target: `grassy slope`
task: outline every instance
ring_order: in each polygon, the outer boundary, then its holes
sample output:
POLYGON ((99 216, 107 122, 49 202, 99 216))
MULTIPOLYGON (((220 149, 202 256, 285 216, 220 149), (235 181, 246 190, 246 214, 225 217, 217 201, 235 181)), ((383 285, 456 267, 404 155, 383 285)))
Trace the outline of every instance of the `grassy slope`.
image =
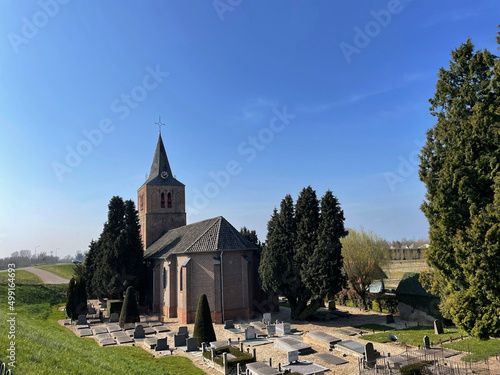
MULTIPOLYGON (((100 374, 171 374, 192 375, 204 374, 203 370, 197 369, 187 357, 175 357, 152 358, 151 354, 139 347, 99 347, 93 339, 81 339, 68 329, 59 325, 56 320, 65 319, 65 313, 57 310, 57 305, 64 301, 62 293, 67 286, 20 285, 16 287, 16 346, 16 363, 15 374, 89 374, 93 373, 100 374)), ((7 289, 6 285, 0 285, 0 310, 3 316, 7 311, 7 289)), ((0 351, 4 354, 9 346, 9 340, 6 334, 0 336, 0 351)), ((7 321, 3 318, 0 322, 0 331, 7 332, 7 321)))
POLYGON ((59 276, 69 280, 73 277, 74 268, 74 264, 70 263, 66 263, 62 264, 54 264, 35 267, 37 268, 45 270, 53 273, 59 276))
MULTIPOLYGON (((15 282, 17 285, 22 284, 42 284, 42 281, 35 275, 25 270, 16 270, 15 275, 15 282)), ((0 284, 6 284, 8 283, 9 273, 7 272, 1 272, 0 275, 0 284)), ((2 302, 1 300, 0 303, 2 302)))
MULTIPOLYGON (((398 337, 398 342, 403 342, 408 345, 417 346, 423 346, 423 339, 424 335, 428 335, 431 344, 438 344, 440 339, 443 341, 448 341, 451 336, 454 339, 460 338, 461 335, 466 336, 466 333, 455 328, 444 328, 445 333, 440 335, 435 335, 432 327, 422 327, 412 327, 407 329, 394 331, 389 332, 398 337)), ((383 333, 379 333, 367 335, 363 335, 362 338, 366 340, 383 343, 391 341, 388 338, 388 332, 383 333)))
POLYGON ((471 353, 470 357, 468 356, 461 358, 466 361, 471 361, 473 362, 483 360, 488 357, 496 355, 500 352, 500 340, 496 339, 491 339, 484 341, 480 340, 476 338, 470 338, 458 341, 451 343, 442 344, 444 347, 464 352, 468 352, 469 349, 471 353))

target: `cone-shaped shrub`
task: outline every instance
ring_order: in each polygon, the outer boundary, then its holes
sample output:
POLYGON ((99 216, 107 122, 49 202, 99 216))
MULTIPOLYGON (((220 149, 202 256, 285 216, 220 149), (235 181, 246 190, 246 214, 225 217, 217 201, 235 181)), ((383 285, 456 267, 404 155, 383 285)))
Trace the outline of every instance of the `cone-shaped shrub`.
POLYGON ((202 294, 200 297, 196 315, 193 337, 196 337, 198 346, 201 346, 201 343, 205 342, 208 343, 214 341, 216 341, 216 337, 212 323, 211 315, 209 306, 207 298, 205 294, 202 294))
POLYGON ((136 297, 135 291, 134 287, 130 286, 127 289, 125 297, 120 315, 119 324, 122 329, 126 323, 132 323, 140 321, 139 316, 139 312, 136 297))

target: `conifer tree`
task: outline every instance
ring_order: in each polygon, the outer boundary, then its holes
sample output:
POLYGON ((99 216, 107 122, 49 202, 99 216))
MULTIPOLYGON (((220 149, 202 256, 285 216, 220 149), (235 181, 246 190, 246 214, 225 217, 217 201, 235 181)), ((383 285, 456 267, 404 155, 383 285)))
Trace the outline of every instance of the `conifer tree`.
POLYGON ((500 61, 487 50, 474 51, 474 44, 469 40, 453 51, 449 69, 440 68, 435 96, 431 100, 431 114, 436 117, 437 122, 427 133, 427 141, 422 150, 419 174, 427 189, 426 199, 421 208, 429 222, 430 246, 426 253, 427 261, 432 268, 431 276, 422 275, 421 279, 431 292, 440 294, 442 301, 440 308, 444 316, 471 334, 483 338, 500 333, 500 280, 498 273, 500 262, 500 204, 500 113, 498 109, 500 105, 500 61))
POLYGON ((209 305, 208 300, 205 294, 202 294, 199 299, 195 321, 195 324, 193 333, 193 337, 196 337, 198 346, 200 346, 203 342, 207 343, 211 342, 216 341, 216 337, 212 322, 210 309, 209 305))
POLYGON ((138 306, 134 287, 130 286, 127 289, 121 311, 119 319, 119 326, 123 329, 126 323, 140 322, 138 306))

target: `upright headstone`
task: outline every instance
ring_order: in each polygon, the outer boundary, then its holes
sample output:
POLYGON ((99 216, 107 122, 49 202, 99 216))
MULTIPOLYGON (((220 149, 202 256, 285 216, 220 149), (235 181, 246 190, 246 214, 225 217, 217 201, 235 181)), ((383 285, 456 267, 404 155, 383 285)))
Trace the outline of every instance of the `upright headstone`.
POLYGON ((168 342, 167 341, 167 337, 163 338, 159 338, 156 340, 156 344, 155 351, 168 350, 169 348, 168 342))
POLYGON ((174 334, 174 346, 176 347, 185 346, 186 344, 186 336, 183 334, 174 334))
POLYGON ((388 324, 395 323, 394 317, 391 313, 390 315, 387 315, 386 318, 386 323, 388 324))
POLYGON ((139 338, 145 338, 145 333, 144 329, 142 325, 137 325, 135 328, 134 333, 133 335, 134 339, 139 338))
POLYGON ((292 350, 287 352, 287 356, 288 364, 290 364, 294 362, 298 362, 299 358, 299 355, 298 350, 292 350))
POLYGON ((180 326, 178 329, 178 335, 185 335, 186 339, 189 336, 188 331, 188 327, 186 326, 180 326))
POLYGON ((88 325, 87 320, 85 315, 79 315, 78 318, 76 325, 88 325))
POLYGON ((270 324, 272 321, 272 314, 270 313, 264 313, 263 316, 263 323, 266 324, 270 324))
POLYGON ((269 336, 274 336, 276 333, 276 326, 274 325, 267 325, 266 328, 268 337, 269 336))
POLYGON ((188 352, 193 351, 197 351, 198 349, 197 342, 197 338, 193 337, 191 338, 186 339, 186 347, 187 345, 186 351, 188 352))
POLYGON ((112 323, 117 323, 119 320, 119 314, 115 312, 110 315, 110 319, 109 322, 112 323))
POLYGON ((284 335, 289 334, 291 334, 291 327, 290 323, 284 322, 281 323, 276 325, 276 332, 280 333, 284 335))
POLYGON ((370 342, 369 342, 365 344, 365 358, 367 366, 367 367, 372 368, 374 368, 376 363, 376 354, 374 350, 373 344, 370 342))
POLYGON ((245 329, 245 340, 251 340, 256 338, 255 330, 253 326, 250 326, 245 329))
POLYGON ((438 319, 434 320, 434 333, 438 335, 444 333, 444 329, 442 321, 438 319))
POLYGON ((430 341, 428 336, 426 334, 423 338, 424 344, 424 348, 426 349, 430 349, 430 341))
POLYGON ((234 327, 234 325, 233 320, 226 320, 224 323, 224 329, 233 329, 234 327))

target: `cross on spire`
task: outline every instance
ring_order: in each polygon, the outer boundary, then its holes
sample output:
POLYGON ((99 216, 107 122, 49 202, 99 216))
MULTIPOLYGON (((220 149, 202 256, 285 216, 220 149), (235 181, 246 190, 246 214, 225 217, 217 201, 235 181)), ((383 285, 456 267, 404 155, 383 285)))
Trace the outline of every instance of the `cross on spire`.
POLYGON ((161 126, 165 126, 165 124, 161 122, 161 116, 159 116, 159 121, 154 124, 158 125, 159 129, 159 133, 161 136, 161 126))

